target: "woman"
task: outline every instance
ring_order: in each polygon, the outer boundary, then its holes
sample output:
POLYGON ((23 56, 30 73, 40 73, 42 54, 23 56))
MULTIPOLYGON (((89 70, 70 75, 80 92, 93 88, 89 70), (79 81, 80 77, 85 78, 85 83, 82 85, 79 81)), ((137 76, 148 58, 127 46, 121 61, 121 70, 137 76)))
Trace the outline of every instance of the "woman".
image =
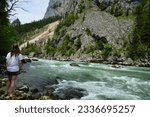
POLYGON ((21 59, 22 61, 23 57, 20 52, 19 46, 17 45, 13 45, 11 52, 8 53, 6 57, 6 64, 7 68, 8 80, 6 84, 6 90, 5 95, 10 95, 8 96, 13 97, 15 88, 15 84, 17 76, 20 72, 22 69, 22 64, 21 59))

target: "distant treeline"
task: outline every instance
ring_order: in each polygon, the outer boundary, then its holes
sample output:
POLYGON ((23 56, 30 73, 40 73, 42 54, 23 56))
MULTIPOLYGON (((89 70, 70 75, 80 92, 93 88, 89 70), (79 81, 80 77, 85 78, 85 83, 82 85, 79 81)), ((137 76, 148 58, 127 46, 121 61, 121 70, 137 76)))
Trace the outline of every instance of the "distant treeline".
POLYGON ((62 18, 59 16, 54 16, 56 17, 51 17, 43 19, 42 20, 36 21, 29 23, 18 26, 15 27, 17 32, 18 32, 19 35, 21 35, 28 32, 32 31, 36 29, 39 29, 46 25, 62 18))

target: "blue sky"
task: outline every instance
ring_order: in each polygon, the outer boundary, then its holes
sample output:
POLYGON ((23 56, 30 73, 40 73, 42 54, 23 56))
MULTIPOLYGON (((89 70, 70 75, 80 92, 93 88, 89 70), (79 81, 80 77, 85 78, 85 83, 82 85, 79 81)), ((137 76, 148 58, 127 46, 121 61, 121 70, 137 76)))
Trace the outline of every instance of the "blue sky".
MULTIPOLYGON (((24 0, 25 1, 28 1, 26 2, 20 2, 18 5, 18 7, 22 7, 24 9, 28 11, 25 11, 19 8, 14 10, 17 10, 15 11, 13 12, 17 14, 9 19, 11 19, 11 21, 17 18, 19 18, 19 20, 20 20, 22 24, 27 23, 34 21, 36 21, 43 18, 45 13, 48 6, 49 0, 24 0)), ((19 1, 24 1, 22 0, 19 1)))

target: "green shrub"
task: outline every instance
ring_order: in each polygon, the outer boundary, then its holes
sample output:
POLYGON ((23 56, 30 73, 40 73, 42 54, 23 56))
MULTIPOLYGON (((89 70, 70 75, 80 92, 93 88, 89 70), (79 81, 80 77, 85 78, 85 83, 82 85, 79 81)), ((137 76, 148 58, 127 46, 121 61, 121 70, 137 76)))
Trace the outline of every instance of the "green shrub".
POLYGON ((60 30, 64 27, 68 27, 72 24, 74 23, 77 18, 77 17, 78 16, 73 13, 68 14, 70 15, 65 16, 65 17, 60 23, 55 30, 55 34, 56 36, 60 35, 60 30))
POLYGON ((82 44, 81 41, 80 37, 79 39, 78 37, 77 41, 74 42, 74 46, 76 47, 76 50, 80 49, 82 44))
POLYGON ((125 53, 123 49, 113 49, 112 52, 113 57, 114 56, 121 57, 121 55, 125 55, 125 53))
POLYGON ((69 35, 67 34, 64 38, 62 42, 61 47, 58 48, 58 50, 61 54, 65 56, 69 56, 67 52, 69 50, 70 50, 71 47, 73 42, 71 40, 69 35))
POLYGON ((27 43, 27 47, 23 48, 22 51, 23 54, 28 55, 32 52, 35 52, 35 54, 40 54, 41 52, 41 48, 35 44, 31 44, 27 43))
POLYGON ((143 44, 139 43, 135 44, 131 46, 130 46, 127 48, 128 52, 128 56, 132 58, 134 60, 140 59, 141 58, 145 58, 146 56, 147 51, 148 53, 147 49, 148 51, 148 47, 143 44))
POLYGON ((85 30, 88 36, 91 36, 92 34, 89 28, 85 28, 87 29, 85 30))
POLYGON ((81 1, 78 7, 78 13, 82 13, 83 12, 85 8, 84 1, 82 0, 81 1))
POLYGON ((114 12, 114 16, 117 17, 123 15, 123 10, 122 12, 121 6, 117 7, 116 7, 114 12))
POLYGON ((102 54, 104 58, 106 58, 111 55, 112 50, 112 46, 108 44, 105 44, 104 47, 103 51, 102 49, 102 54))
POLYGON ((49 55, 53 56, 55 54, 57 47, 54 42, 50 39, 48 39, 48 41, 45 47, 46 53, 49 55))
POLYGON ((96 49, 95 45, 90 45, 84 49, 84 53, 88 54, 89 53, 94 53, 94 52, 96 49))

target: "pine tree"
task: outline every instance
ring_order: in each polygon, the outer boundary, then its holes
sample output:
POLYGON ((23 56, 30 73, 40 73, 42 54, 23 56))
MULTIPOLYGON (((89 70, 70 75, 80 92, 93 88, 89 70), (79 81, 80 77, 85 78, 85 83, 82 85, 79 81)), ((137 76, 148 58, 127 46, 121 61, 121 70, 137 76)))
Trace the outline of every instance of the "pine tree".
POLYGON ((10 50, 11 46, 15 41, 17 39, 15 30, 14 29, 14 28, 9 25, 8 12, 6 9, 9 7, 8 4, 9 1, 7 0, 0 0, 0 56, 4 55, 10 50))

